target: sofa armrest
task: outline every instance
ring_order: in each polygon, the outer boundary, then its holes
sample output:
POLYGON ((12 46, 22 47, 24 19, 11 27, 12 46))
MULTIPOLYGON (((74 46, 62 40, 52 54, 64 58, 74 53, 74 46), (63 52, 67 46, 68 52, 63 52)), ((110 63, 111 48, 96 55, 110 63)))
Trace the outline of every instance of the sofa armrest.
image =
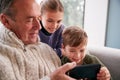
POLYGON ((91 54, 92 54, 98 57, 104 64, 109 70, 112 76, 113 80, 119 80, 120 78, 120 69, 119 71, 120 67, 120 49, 117 49, 105 47, 101 47, 89 46, 88 49, 90 53, 91 54))

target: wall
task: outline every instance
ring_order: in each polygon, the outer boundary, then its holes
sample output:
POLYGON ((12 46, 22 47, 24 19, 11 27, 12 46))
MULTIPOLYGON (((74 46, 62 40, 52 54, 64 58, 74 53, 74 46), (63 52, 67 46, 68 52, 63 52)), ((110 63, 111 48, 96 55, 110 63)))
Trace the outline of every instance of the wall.
POLYGON ((108 23, 107 30, 107 34, 106 37, 107 35, 106 40, 106 46, 114 48, 119 48, 120 50, 120 0, 110 0, 109 9, 108 23))
POLYGON ((85 30, 88 34, 89 39, 88 44, 88 45, 103 46, 104 46, 105 42, 106 25, 107 19, 108 4, 108 0, 86 0, 85 5, 85 9, 84 24, 84 28, 85 30))

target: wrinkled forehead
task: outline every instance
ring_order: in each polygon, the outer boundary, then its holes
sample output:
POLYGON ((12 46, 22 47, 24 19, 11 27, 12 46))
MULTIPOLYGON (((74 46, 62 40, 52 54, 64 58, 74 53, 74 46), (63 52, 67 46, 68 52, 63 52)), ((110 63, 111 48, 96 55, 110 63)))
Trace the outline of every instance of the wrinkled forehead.
POLYGON ((22 6, 20 7, 27 5, 25 6, 30 5, 31 5, 35 3, 38 5, 39 5, 38 1, 36 0, 15 0, 13 5, 18 6, 16 5, 20 6, 22 6))
POLYGON ((25 14, 27 12, 31 13, 32 12, 40 12, 40 6, 37 2, 36 0, 16 0, 16 1, 13 5, 13 6, 16 10, 18 13, 22 13, 21 12, 25 14))

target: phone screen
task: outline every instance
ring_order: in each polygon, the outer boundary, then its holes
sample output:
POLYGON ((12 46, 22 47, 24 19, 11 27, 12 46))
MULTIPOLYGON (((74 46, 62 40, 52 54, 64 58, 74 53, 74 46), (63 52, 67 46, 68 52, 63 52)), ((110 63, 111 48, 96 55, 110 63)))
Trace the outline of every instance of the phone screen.
POLYGON ((87 80, 85 79, 90 80, 97 80, 96 77, 97 77, 97 73, 98 73, 101 67, 101 65, 99 64, 85 64, 87 65, 83 65, 77 66, 68 72, 70 74, 68 75, 76 79, 84 79, 87 80))

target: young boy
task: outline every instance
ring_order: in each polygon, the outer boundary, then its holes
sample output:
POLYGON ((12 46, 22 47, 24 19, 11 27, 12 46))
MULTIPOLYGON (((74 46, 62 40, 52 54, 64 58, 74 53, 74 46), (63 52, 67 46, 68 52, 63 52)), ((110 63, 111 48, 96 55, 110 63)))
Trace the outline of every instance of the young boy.
POLYGON ((97 80, 110 80, 110 75, 109 71, 98 58, 92 55, 88 54, 86 49, 88 40, 88 37, 85 31, 79 27, 75 26, 72 26, 68 27, 64 30, 62 34, 63 42, 62 47, 64 51, 64 52, 63 56, 61 60, 62 60, 62 64, 64 64, 68 62, 76 62, 78 66, 79 65, 91 64, 95 64, 97 63, 102 65, 102 67, 100 69, 99 73, 97 75, 97 80))

